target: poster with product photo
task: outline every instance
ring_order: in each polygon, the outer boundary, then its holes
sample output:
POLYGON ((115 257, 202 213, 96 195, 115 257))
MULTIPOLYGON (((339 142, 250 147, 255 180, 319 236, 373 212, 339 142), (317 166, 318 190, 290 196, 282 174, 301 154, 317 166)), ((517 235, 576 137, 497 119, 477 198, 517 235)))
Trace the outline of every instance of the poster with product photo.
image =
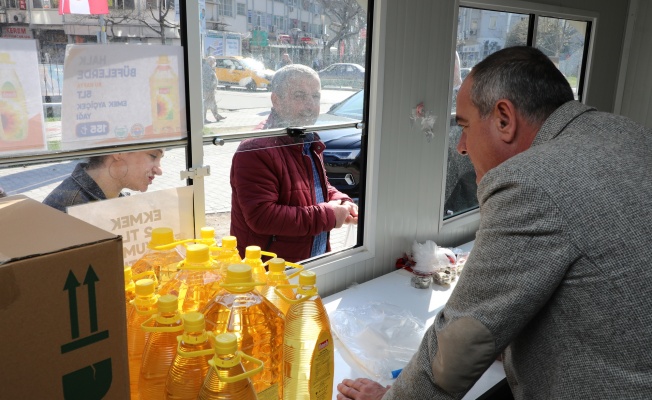
POLYGON ((153 45, 67 45, 64 66, 64 77, 62 107, 62 148, 66 150, 113 145, 134 142, 152 142, 186 137, 186 121, 183 55, 181 46, 153 45))
POLYGON ((43 106, 39 78, 39 67, 37 53, 36 41, 29 39, 0 39, 0 157, 12 154, 46 150, 46 142, 43 106))

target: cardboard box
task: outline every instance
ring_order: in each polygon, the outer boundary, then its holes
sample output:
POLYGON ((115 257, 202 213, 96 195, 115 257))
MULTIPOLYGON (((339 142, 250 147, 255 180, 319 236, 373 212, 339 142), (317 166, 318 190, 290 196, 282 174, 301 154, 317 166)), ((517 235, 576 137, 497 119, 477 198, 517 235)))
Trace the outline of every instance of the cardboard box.
POLYGON ((2 367, 0 374, 0 399, 129 399, 129 392, 122 245, 122 238, 23 196, 13 196, 0 200, 0 350, 2 367))

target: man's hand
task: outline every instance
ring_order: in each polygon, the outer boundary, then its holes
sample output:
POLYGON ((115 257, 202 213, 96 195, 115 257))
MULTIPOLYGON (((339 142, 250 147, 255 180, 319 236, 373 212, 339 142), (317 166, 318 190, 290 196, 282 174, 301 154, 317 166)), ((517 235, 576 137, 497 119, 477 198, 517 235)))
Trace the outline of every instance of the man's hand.
POLYGON ((337 400, 380 400, 390 387, 389 385, 385 387, 374 381, 364 378, 359 378, 354 380, 345 379, 336 387, 340 394, 337 394, 337 400))
POLYGON ((358 224, 358 206, 354 202, 337 200, 332 200, 327 203, 332 206, 336 214, 336 224, 335 228, 340 228, 344 224, 358 224), (337 208, 345 206, 348 211, 344 220, 340 224, 337 208))
POLYGON ((347 219, 351 218, 349 207, 345 205, 334 205, 331 201, 329 203, 334 211, 336 220, 335 228, 340 228, 347 220, 347 219))

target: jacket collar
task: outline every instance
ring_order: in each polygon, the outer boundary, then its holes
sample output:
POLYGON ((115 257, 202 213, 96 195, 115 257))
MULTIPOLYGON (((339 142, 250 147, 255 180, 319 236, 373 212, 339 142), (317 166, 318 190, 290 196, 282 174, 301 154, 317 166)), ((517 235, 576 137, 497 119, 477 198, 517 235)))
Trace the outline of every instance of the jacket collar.
POLYGON ((594 107, 587 106, 577 101, 573 100, 562 105, 558 108, 548 117, 539 130, 532 144, 532 147, 546 142, 558 136, 566 127, 570 123, 581 115, 591 111, 597 111, 594 107))

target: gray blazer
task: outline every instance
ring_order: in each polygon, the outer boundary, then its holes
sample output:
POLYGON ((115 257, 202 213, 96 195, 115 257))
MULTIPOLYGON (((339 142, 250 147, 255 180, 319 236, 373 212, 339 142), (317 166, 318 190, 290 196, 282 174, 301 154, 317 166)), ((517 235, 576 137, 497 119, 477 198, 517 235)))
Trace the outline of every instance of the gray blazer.
POLYGON ((486 174, 478 186, 481 220, 474 247, 452 296, 427 332, 418 351, 383 399, 410 399, 461 398, 499 354, 503 355, 505 371, 515 399, 652 399, 652 132, 626 118, 600 112, 572 100, 556 110, 543 125, 530 149, 506 161, 486 174))

